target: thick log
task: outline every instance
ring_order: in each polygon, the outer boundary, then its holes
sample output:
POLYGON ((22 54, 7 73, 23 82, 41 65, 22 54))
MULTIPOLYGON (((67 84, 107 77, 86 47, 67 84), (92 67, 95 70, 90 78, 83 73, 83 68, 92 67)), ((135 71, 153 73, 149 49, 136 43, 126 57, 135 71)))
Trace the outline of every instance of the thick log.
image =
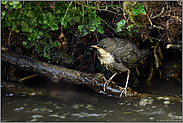
MULTIPOLYGON (((3 50, 1 53, 1 60, 2 64, 4 64, 11 65, 20 69, 24 71, 30 71, 35 73, 41 76, 49 78, 54 82, 62 82, 62 81, 74 84, 83 84, 91 88, 98 93, 108 94, 106 95, 111 96, 119 97, 120 94, 123 89, 123 88, 115 84, 117 83, 114 82, 110 82, 108 86, 107 85, 105 93, 103 90, 103 86, 105 81, 102 79, 100 78, 104 77, 104 75, 100 73, 95 74, 91 74, 78 71, 70 69, 56 65, 49 64, 38 60, 36 60, 27 56, 22 55, 13 53, 9 51, 4 52, 3 50)), ((155 95, 145 94, 136 92, 128 88, 127 91, 127 96, 131 96, 141 98, 149 97, 156 98, 157 98, 161 96, 155 95)), ((169 100, 174 101, 179 101, 183 98, 166 96, 166 99, 169 98, 169 100)), ((165 96, 164 98, 159 98, 163 100, 164 100, 165 96)))

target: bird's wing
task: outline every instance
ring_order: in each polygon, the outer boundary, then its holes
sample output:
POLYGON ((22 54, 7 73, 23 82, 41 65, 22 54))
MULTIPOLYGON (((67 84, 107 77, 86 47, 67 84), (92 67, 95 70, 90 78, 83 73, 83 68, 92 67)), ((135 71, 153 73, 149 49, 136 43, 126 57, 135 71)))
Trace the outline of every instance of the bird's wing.
POLYGON ((133 68, 138 67, 139 63, 140 55, 139 51, 136 45, 130 41, 125 39, 117 39, 119 42, 118 48, 115 50, 114 50, 112 54, 116 56, 115 57, 116 62, 120 63, 118 62, 121 62, 122 63, 129 68, 133 68))

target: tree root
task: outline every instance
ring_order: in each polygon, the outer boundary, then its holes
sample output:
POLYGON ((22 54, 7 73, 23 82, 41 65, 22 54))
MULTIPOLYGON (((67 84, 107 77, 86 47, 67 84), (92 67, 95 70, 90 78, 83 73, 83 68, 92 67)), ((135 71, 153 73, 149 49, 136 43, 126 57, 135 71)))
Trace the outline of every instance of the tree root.
MULTIPOLYGON (((104 75, 100 73, 92 74, 82 72, 70 69, 56 65, 49 64, 29 57, 18 54, 13 53, 9 51, 6 52, 2 51, 1 54, 1 60, 2 64, 4 64, 11 65, 20 69, 24 71, 29 71, 44 77, 50 78, 53 82, 61 83, 62 81, 67 82, 73 84, 82 84, 87 86, 91 88, 96 92, 105 94, 109 96, 111 95, 119 98, 120 93, 123 88, 117 85, 116 84, 115 82, 111 82, 106 88, 106 89, 105 93, 103 90, 103 86, 105 82, 102 78, 104 75)), ((181 101, 182 99, 183 98, 177 97, 172 97, 168 96, 162 97, 157 95, 145 94, 136 92, 132 90, 128 87, 127 90, 127 96, 132 97, 142 98, 149 97, 165 100, 169 99, 171 101, 181 101)))

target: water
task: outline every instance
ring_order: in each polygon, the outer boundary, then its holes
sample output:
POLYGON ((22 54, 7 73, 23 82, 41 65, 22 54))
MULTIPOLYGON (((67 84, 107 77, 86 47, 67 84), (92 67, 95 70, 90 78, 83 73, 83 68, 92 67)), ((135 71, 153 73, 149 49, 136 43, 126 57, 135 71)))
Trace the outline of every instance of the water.
MULTIPOLYGON (((43 122, 48 121, 52 122, 61 121, 87 121, 108 121, 112 122, 117 121, 123 122, 128 121, 134 122, 133 121, 139 122, 144 121, 162 121, 167 122, 165 121, 177 122, 175 121, 182 122, 182 102, 178 101, 170 101, 166 100, 166 101, 148 98, 148 97, 140 99, 141 98, 129 97, 121 99, 112 97, 108 97, 104 95, 98 94, 94 92, 88 88, 80 86, 75 86, 67 90, 63 85, 63 89, 61 86, 54 87, 50 86, 48 88, 48 93, 53 97, 47 96, 17 96, 2 90, 1 109, 1 120, 5 122, 6 121, 16 121, 18 122, 23 121, 34 122, 41 121, 43 122), (50 91, 49 88, 53 88, 50 91), (52 96, 55 94, 55 97, 52 96)), ((163 91, 162 87, 156 88, 158 94, 163 94, 168 92, 175 96, 176 95, 181 96, 181 87, 174 87, 170 86, 174 89, 172 92, 163 87, 163 91)), ((155 91, 151 90, 152 92, 156 93, 155 91)))

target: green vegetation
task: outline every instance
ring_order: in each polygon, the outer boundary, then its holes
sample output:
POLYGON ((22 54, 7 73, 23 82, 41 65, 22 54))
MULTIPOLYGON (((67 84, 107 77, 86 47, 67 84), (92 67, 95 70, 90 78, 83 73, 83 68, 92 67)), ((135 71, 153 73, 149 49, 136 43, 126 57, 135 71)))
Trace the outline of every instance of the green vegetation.
MULTIPOLYGON (((138 36, 136 35, 138 31, 139 30, 135 30, 134 28, 134 24, 136 23, 130 24, 130 22, 127 23, 125 19, 120 20, 122 21, 117 22, 117 32, 122 32, 123 35, 138 36)), ((142 15, 146 15, 146 11, 144 10, 143 5, 142 3, 139 4, 135 6, 132 6, 131 8, 132 12, 130 12, 129 17, 131 18, 137 17, 137 18, 141 17, 141 13, 142 15)), ((132 18, 131 20, 133 22, 132 18)))
MULTIPOLYGON (((27 2, 13 1, 1 1, 2 7, 1 5, 2 12, 1 10, 2 30, 4 27, 8 27, 11 32, 14 31, 18 33, 21 31, 23 34, 27 36, 28 40, 29 41, 23 41, 22 43, 24 47, 29 48, 30 48, 35 45, 35 51, 41 56, 45 57, 48 61, 49 62, 53 56, 54 58, 56 54, 54 54, 52 50, 54 46, 60 46, 59 42, 57 41, 53 41, 49 33, 44 34, 44 32, 50 29, 53 30, 58 30, 60 26, 61 27, 66 29, 66 31, 71 32, 70 28, 75 25, 79 26, 78 27, 78 31, 77 29, 76 35, 84 36, 91 32, 98 31, 96 32, 104 33, 103 28, 103 27, 99 25, 101 24, 100 19, 97 18, 93 13, 96 13, 96 10, 92 10, 92 13, 86 8, 85 7, 81 5, 73 4, 73 1, 69 2, 62 1, 56 2, 50 3, 52 2, 36 2, 30 1, 32 2, 25 1, 27 2), (46 35, 42 38, 41 39, 34 42, 37 38, 38 40, 41 36, 46 35), (25 47, 31 45, 30 47, 25 47)), ((79 2, 77 3, 81 3, 83 2, 79 2)), ((92 4, 89 5, 92 6, 92 4)))
MULTIPOLYGON (((42 57, 46 58, 48 62, 58 62, 60 55, 54 52, 53 48, 61 45, 59 41, 53 41, 51 35, 47 32, 61 29, 61 32, 63 32, 63 27, 66 32, 70 33, 73 26, 77 27, 76 31, 75 36, 79 36, 81 37, 86 35, 92 32, 98 32, 104 34, 103 26, 101 26, 101 20, 117 33, 122 31, 128 35, 132 35, 137 31, 133 29, 133 25, 125 26, 126 21, 122 20, 117 23, 117 31, 114 29, 96 14, 97 10, 103 10, 102 8, 107 6, 99 6, 94 5, 94 2, 85 2, 81 1, 81 2, 77 1, 73 2, 73 1, 69 2, 63 1, 52 2, 32 1, 1 1, 1 10, 2 30, 7 26, 10 32, 16 31, 14 32, 18 33, 22 33, 26 36, 28 40, 22 42, 23 46, 28 49, 35 45, 35 51, 42 57)), ((140 14, 144 14, 143 4, 139 4, 133 11, 134 15, 140 14)), ((111 5, 106 5, 109 7, 121 7, 123 6, 111 5)), ((106 11, 113 12, 108 10, 106 11)))

